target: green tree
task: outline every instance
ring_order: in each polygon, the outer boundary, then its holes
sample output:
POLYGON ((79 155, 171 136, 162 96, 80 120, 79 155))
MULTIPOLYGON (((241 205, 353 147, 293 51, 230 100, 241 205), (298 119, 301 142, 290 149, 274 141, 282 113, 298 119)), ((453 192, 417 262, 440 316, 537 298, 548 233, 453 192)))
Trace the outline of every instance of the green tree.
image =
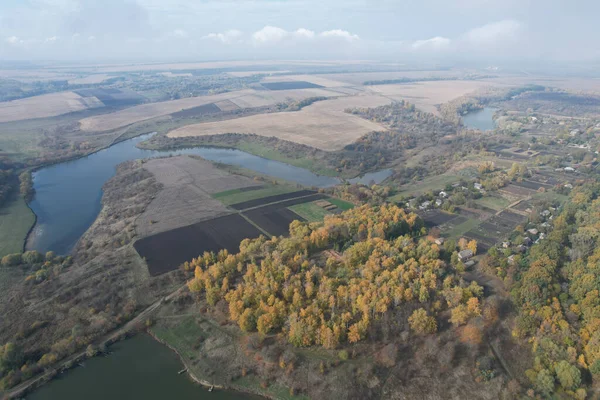
POLYGON ((412 313, 408 320, 411 328, 415 333, 420 334, 429 334, 437 332, 437 323, 434 317, 428 315, 426 310, 422 308, 419 308, 412 313))
POLYGON ((580 386, 581 382, 581 374, 578 368, 570 364, 566 361, 562 359, 555 367, 555 371, 558 379, 562 387, 566 390, 574 390, 580 386))
POLYGON ((551 373, 546 369, 542 369, 537 375, 535 383, 535 387, 542 393, 547 396, 551 394, 554 390, 554 379, 551 373))

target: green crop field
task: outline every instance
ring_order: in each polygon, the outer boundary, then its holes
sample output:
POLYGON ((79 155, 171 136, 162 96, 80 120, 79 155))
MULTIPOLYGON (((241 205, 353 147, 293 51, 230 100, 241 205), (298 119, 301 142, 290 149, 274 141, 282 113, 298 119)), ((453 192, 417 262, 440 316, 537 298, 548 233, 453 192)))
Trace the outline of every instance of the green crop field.
POLYGON ((355 207, 355 205, 349 202, 340 199, 334 198, 329 198, 328 201, 333 204, 335 205, 342 210, 347 210, 351 209, 355 207))
POLYGON ((35 221, 35 217, 33 213, 26 204, 22 197, 16 192, 0 210, 0 257, 8 254, 22 252, 27 234, 35 221))
POLYGON ((419 182, 411 183, 403 185, 400 187, 396 195, 389 198, 391 202, 398 201, 401 197, 412 196, 418 196, 429 191, 439 190, 443 190, 447 184, 451 184, 458 181, 462 178, 456 175, 444 174, 441 175, 429 177, 419 182))
POLYGON ((318 222, 323 220, 325 216, 331 213, 319 206, 313 202, 308 202, 310 203, 305 203, 296 205, 289 207, 289 209, 309 222, 318 222))
POLYGON ((503 197, 497 196, 486 196, 479 199, 475 202, 483 206, 490 208, 494 210, 499 211, 503 209, 508 206, 511 202, 507 199, 503 197))

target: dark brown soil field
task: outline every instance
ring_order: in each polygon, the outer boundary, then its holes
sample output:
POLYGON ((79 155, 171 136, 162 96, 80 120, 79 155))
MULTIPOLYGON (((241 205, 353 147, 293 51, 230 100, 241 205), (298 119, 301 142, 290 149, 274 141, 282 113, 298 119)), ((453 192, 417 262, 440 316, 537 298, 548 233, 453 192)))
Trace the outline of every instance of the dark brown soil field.
POLYGON ((269 204, 272 203, 289 199, 293 199, 298 197, 311 195, 317 192, 310 190, 301 190, 299 191, 271 196, 256 199, 234 204, 229 206, 237 210, 243 210, 269 204))
POLYGON ((83 97, 88 97, 93 96, 97 98, 108 107, 117 107, 128 106, 142 103, 146 100, 142 95, 130 90, 123 90, 111 88, 97 88, 93 89, 81 89, 74 92, 83 97))
POLYGON ((505 219, 514 223, 517 225, 525 221, 526 219, 527 218, 519 214, 512 212, 508 210, 503 210, 498 216, 503 219, 505 219))
POLYGON ((287 235, 289 232, 289 225, 292 221, 297 220, 304 221, 304 219, 287 208, 294 205, 301 204, 325 198, 328 196, 320 194, 315 194, 306 198, 295 199, 254 209, 244 213, 244 215, 268 233, 275 236, 287 235))
POLYGON ((304 81, 288 81, 284 82, 277 82, 261 83, 262 86, 270 90, 275 90, 273 91, 281 90, 302 89, 319 88, 323 88, 323 86, 308 82, 304 81))
POLYGON ((418 213, 424 221, 427 227, 431 227, 441 225, 447 222, 452 221, 458 218, 458 215, 454 214, 447 213, 439 210, 429 210, 418 213))
POLYGON ((521 211, 527 211, 527 210, 532 208, 533 207, 530 201, 523 201, 511 208, 521 211))
POLYGON ((208 104, 204 105, 187 109, 171 114, 172 117, 177 118, 189 118, 198 117, 204 115, 218 113, 222 112, 220 108, 213 103, 208 104))
POLYGON ((205 252, 217 252, 222 249, 226 249, 230 252, 237 252, 241 241, 246 238, 256 238, 262 233, 238 214, 233 214, 225 216, 164 232, 138 240, 134 245, 137 252, 146 260, 150 274, 156 276, 176 269, 185 262, 197 257, 205 252))

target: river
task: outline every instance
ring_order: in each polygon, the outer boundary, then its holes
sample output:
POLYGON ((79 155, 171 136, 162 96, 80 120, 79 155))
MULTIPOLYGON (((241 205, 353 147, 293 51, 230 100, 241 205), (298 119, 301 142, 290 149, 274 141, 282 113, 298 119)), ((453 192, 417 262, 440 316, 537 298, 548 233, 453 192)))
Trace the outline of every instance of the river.
POLYGON ((106 357, 101 356, 86 360, 83 367, 78 367, 63 374, 27 396, 26 400, 108 400, 128 400, 133 399, 156 400, 174 399, 181 400, 255 400, 259 397, 236 392, 216 390, 212 392, 192 382, 186 374, 177 374, 183 367, 177 355, 169 349, 156 341, 146 334, 140 334, 132 338, 115 344, 108 349, 113 353, 106 357))
POLYGON ((490 107, 484 107, 483 109, 467 113, 467 114, 462 117, 462 121, 463 125, 469 128, 476 129, 483 131, 492 130, 496 128, 496 124, 493 118, 494 113, 498 109, 490 107))
MULTIPOLYGON (((92 224, 101 210, 102 185, 114 175, 116 166, 121 163, 130 160, 186 154, 197 155, 209 160, 241 167, 267 175, 308 186, 325 187, 335 185, 341 181, 337 178, 317 175, 308 170, 280 162, 259 157, 239 150, 203 147, 166 151, 143 150, 135 146, 148 138, 153 134, 148 134, 121 142, 101 151, 79 159, 58 164, 41 169, 33 173, 35 196, 30 206, 37 217, 37 222, 28 239, 27 248, 37 250, 43 253, 50 250, 60 254, 68 254, 82 235, 92 224)), ((381 182, 392 174, 392 170, 381 170, 349 181, 362 183, 381 182)))

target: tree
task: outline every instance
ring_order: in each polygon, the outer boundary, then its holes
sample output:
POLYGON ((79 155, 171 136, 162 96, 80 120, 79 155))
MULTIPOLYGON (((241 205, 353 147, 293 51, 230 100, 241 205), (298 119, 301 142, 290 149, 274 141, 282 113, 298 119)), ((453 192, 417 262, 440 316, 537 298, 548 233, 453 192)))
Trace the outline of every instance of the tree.
POLYGON ((568 362, 562 359, 555 367, 555 371, 558 379, 562 387, 566 390, 574 390, 580 386, 581 382, 581 373, 578 368, 572 365, 568 362))
POLYGON ((554 379, 551 373, 546 369, 542 369, 537 375, 535 382, 536 388, 546 396, 550 395, 554 390, 554 379))
POLYGON ((42 262, 44 259, 43 255, 37 251, 35 250, 31 250, 33 251, 27 251, 22 255, 22 259, 23 263, 30 265, 36 264, 42 262))
POLYGON ((427 312, 424 308, 419 308, 412 313, 408 320, 410 326, 413 331, 418 334, 431 334, 437 332, 437 322, 433 316, 428 316, 427 312))
POLYGON ((478 245, 476 240, 472 240, 470 241, 469 241, 466 247, 473 252, 473 255, 477 254, 477 245, 478 245))
POLYGON ((22 263, 22 257, 20 253, 13 253, 15 254, 10 254, 3 257, 2 258, 1 262, 2 266, 8 267, 9 266, 14 266, 18 265, 22 263))
POLYGON ((468 324, 462 329, 460 337, 461 342, 476 345, 481 343, 483 338, 482 331, 477 327, 471 324, 468 324))

